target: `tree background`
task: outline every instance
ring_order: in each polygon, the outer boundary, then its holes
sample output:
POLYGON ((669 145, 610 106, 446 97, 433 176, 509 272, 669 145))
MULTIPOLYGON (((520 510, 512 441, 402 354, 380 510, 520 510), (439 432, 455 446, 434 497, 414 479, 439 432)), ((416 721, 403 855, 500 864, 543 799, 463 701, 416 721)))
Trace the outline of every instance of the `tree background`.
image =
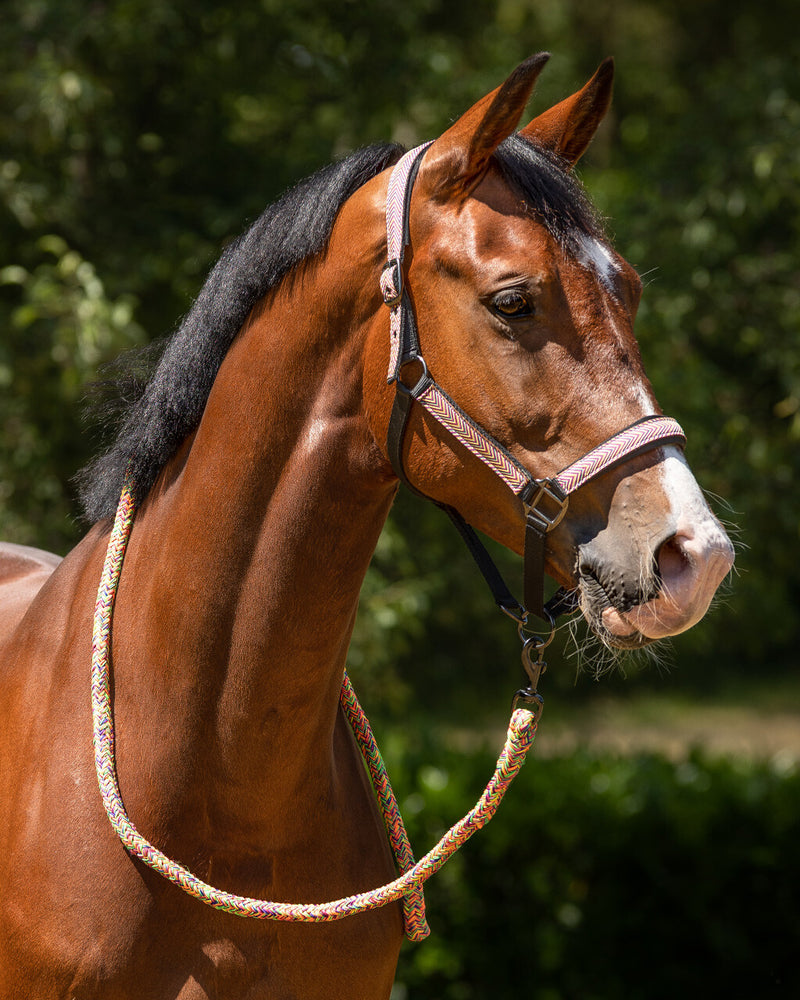
MULTIPOLYGON (((227 3, 205 0, 5 0, 0 36, 0 537, 65 553, 86 528, 79 520, 72 478, 98 447, 103 431, 82 424, 82 400, 101 363, 174 329, 222 247, 288 185, 361 144, 391 138, 410 145, 435 135, 531 52, 553 52, 530 107, 534 114, 579 88, 609 53, 618 61, 613 110, 580 167, 581 178, 610 223, 617 248, 644 276, 646 291, 636 326, 646 365, 662 406, 687 429, 691 464, 739 543, 736 573, 716 611, 702 625, 673 641, 660 670, 627 664, 636 685, 709 696, 738 680, 791 685, 796 669, 800 487, 797 452, 800 435, 800 142, 800 48, 794 0, 734 4, 713 0, 478 0, 456 5, 438 0, 306 0, 227 3)), ((367 580, 351 656, 352 672, 385 728, 400 771, 417 750, 439 751, 436 735, 454 721, 480 727, 515 684, 516 638, 496 614, 456 537, 433 509, 404 496, 395 507, 367 580)), ((603 663, 590 652, 576 671, 579 638, 554 655, 546 685, 563 701, 585 701, 597 690, 586 681, 603 663)), ((622 985, 593 993, 562 976, 536 996, 657 996, 622 985)), ((405 975, 414 996, 472 997, 466 985, 422 994, 426 958, 413 958, 405 975)), ((621 690, 618 676, 603 680, 608 690, 621 690)), ((513 575, 516 561, 500 554, 513 575)))

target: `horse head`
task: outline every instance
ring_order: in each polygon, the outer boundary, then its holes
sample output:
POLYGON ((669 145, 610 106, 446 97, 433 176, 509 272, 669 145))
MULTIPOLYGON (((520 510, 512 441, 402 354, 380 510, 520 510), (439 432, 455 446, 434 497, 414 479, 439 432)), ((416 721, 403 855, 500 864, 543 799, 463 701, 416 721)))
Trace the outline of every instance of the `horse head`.
MULTIPOLYGON (((410 199, 402 280, 416 319, 421 353, 397 369, 400 385, 415 383, 421 358, 439 386, 462 411, 536 480, 551 478, 622 429, 661 412, 645 373, 632 326, 643 286, 635 270, 613 249, 572 171, 608 110, 614 66, 607 60, 583 89, 514 132, 547 55, 527 59, 501 86, 474 105, 423 153, 410 199)), ((571 495, 565 517, 546 535, 546 572, 575 594, 592 629, 611 646, 632 647, 684 631, 700 620, 733 562, 732 544, 706 503, 679 446, 662 442, 602 471, 571 495)), ((412 407, 402 445, 402 466, 414 489, 458 512, 471 524, 518 553, 524 549, 526 511, 520 497, 421 406, 412 407)), ((393 395, 386 383, 387 317, 382 309, 372 322, 365 383, 366 407, 375 439, 384 447, 393 395)), ((371 195, 385 204, 385 187, 371 195)))

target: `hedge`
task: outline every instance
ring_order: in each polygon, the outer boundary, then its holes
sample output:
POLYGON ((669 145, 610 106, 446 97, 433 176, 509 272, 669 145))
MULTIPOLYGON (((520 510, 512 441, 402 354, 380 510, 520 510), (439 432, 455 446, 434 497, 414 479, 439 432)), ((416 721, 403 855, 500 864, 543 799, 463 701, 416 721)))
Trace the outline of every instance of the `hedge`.
MULTIPOLYGON (((697 751, 678 763, 657 755, 598 756, 583 752, 568 757, 536 759, 536 748, 496 816, 428 886, 426 895, 433 934, 424 944, 405 945, 392 1000, 502 1000, 524 996, 528 1000, 656 1000, 660 998, 800 996, 797 956, 800 890, 800 773, 790 756, 761 762, 710 758, 697 751)), ((492 769, 492 753, 449 750, 430 745, 392 756, 395 784, 401 791, 409 833, 420 855, 473 803, 492 769)))

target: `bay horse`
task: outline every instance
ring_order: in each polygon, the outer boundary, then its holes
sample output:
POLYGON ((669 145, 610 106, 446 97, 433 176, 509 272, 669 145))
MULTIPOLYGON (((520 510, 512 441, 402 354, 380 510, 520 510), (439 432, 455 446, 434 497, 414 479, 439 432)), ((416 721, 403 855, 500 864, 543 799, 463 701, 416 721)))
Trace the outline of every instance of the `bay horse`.
MULTIPOLYGON (((35 550, 5 546, 0 568, 0 996, 27 1000, 384 999, 391 989, 402 932, 400 904, 316 926, 246 920, 204 906, 129 856, 107 822, 95 780, 88 684, 94 603, 114 510, 127 472, 138 507, 117 595, 113 631, 113 686, 119 784, 129 813, 150 841, 209 881, 241 895, 302 902, 334 899, 382 884, 393 876, 393 861, 357 748, 339 707, 339 692, 361 584, 399 482, 385 443, 395 389, 386 376, 390 353, 387 313, 379 286, 387 245, 384 217, 390 173, 403 150, 379 144, 326 168, 282 197, 223 255, 123 423, 113 446, 83 476, 83 501, 94 527, 63 561, 35 550)), ((408 241, 402 271, 427 365, 450 398, 533 477, 550 477, 623 428, 659 412, 631 330, 642 283, 610 245, 572 170, 609 107, 613 64, 605 62, 584 88, 514 132, 547 55, 529 58, 425 149, 408 206, 408 241)), ((730 541, 708 508, 678 446, 663 444, 627 458, 574 491, 565 515, 547 536, 544 564, 549 575, 576 595, 591 627, 611 645, 634 646, 685 630, 700 619, 733 560, 730 541)), ((477 456, 415 404, 400 447, 404 474, 413 487, 518 553, 523 549, 525 505, 477 456)))

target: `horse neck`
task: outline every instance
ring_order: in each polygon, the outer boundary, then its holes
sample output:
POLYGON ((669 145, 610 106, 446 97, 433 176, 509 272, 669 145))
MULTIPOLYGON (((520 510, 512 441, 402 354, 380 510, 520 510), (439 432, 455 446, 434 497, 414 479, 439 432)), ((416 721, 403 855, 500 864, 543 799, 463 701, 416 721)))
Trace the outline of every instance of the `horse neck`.
POLYGON ((362 581, 393 497, 394 483, 379 471, 384 464, 360 410, 365 328, 342 305, 349 299, 346 287, 332 295, 321 263, 289 279, 261 305, 235 341, 217 377, 198 431, 163 472, 137 519, 129 553, 133 568, 124 575, 117 606, 132 608, 124 625, 144 662, 161 663, 160 695, 172 704, 159 707, 187 720, 201 720, 191 734, 216 761, 270 761, 290 789, 292 767, 300 774, 322 745, 330 749, 344 664, 362 581))

